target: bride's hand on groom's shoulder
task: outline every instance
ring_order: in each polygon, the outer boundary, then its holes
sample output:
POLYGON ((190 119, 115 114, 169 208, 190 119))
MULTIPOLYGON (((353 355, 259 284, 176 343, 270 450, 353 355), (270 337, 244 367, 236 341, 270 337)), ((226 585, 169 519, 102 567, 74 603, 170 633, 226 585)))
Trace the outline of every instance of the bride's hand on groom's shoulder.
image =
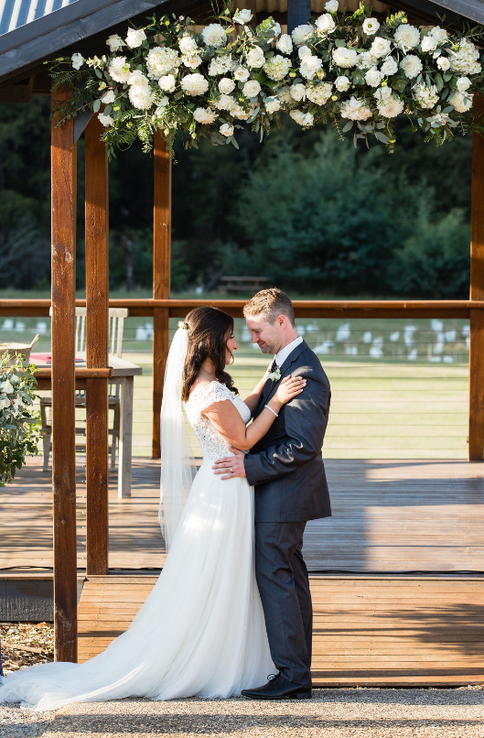
POLYGON ((246 477, 244 463, 245 454, 241 451, 231 446, 229 450, 233 452, 234 456, 225 457, 217 460, 212 467, 216 475, 225 475, 220 478, 223 480, 239 477, 246 477))
POLYGON ((298 376, 294 377, 290 375, 281 380, 277 388, 274 398, 275 400, 283 405, 285 404, 298 395, 303 391, 306 385, 307 381, 304 377, 298 376))

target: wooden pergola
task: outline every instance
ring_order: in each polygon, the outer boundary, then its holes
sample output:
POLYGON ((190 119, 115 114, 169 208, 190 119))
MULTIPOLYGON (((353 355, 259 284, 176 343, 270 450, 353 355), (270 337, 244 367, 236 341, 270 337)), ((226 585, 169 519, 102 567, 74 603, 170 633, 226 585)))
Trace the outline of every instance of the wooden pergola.
MULTIPOLYGON (((88 576, 108 574, 108 378, 108 307, 128 307, 130 316, 152 316, 154 325, 153 358, 153 458, 160 457, 159 419, 165 362, 168 350, 170 317, 185 315, 190 308, 205 301, 170 300, 170 249, 171 161, 160 133, 155 136, 154 157, 153 264, 153 299, 109 300, 108 275, 108 165, 105 146, 100 139, 103 128, 96 117, 85 116, 58 127, 55 116, 51 126, 52 250, 52 300, 0 300, 0 315, 47 316, 52 306, 53 480, 54 528, 54 593, 57 660, 77 661, 77 603, 75 437, 75 388, 85 388, 87 408, 86 473, 87 494, 86 539, 88 576), (76 144, 83 131, 85 136, 85 199, 86 301, 76 301, 76 144), (87 305, 87 368, 75 369, 74 342, 75 304, 87 305)), ((197 19, 210 17, 210 5, 189 5, 181 1, 142 0, 136 6, 139 13, 134 19, 131 0, 76 0, 67 7, 0 35, 0 102, 29 102, 31 94, 50 94, 50 82, 42 62, 58 54, 104 52, 105 38, 111 33, 125 33, 127 18, 142 25, 149 10, 162 13, 182 10, 197 19)), ((473 134, 471 275, 469 301, 299 301, 294 304, 299 317, 407 318, 449 317, 470 319, 469 432, 469 460, 483 460, 484 449, 484 139, 473 134)), ((484 6, 477 0, 445 0, 437 4, 423 0, 406 0, 397 6, 407 10, 417 22, 432 22, 445 6, 449 20, 459 15, 484 23, 484 6)), ((290 28, 306 21, 310 9, 308 0, 289 0, 288 13, 275 15, 290 28)), ((242 315, 243 300, 210 301, 237 317, 242 315)), ((72 94, 68 89, 52 94, 52 107, 56 107, 72 94)), ((475 113, 484 116, 484 99, 475 99, 475 113)), ((246 0, 242 5, 256 11, 256 0, 246 0)), ((39 387, 48 380, 39 372, 39 387)))

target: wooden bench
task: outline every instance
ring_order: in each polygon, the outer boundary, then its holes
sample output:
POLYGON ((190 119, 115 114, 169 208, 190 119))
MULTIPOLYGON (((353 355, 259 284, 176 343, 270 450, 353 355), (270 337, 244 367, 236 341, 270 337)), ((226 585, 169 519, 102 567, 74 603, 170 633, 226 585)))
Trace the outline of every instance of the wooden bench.
POLYGON ((220 278, 218 291, 222 293, 235 292, 256 292, 267 287, 270 280, 265 277, 243 276, 226 276, 220 278))

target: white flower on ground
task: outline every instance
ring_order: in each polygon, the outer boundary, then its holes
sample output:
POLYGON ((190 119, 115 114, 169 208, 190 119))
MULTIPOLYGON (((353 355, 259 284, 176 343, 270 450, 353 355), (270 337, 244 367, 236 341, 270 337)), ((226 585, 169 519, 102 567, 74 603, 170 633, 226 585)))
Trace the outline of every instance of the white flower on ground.
POLYGON ((437 47, 437 40, 429 34, 422 38, 421 47, 422 51, 427 52, 434 51, 437 47))
POLYGON ((296 27, 292 32, 292 39, 295 45, 298 46, 302 45, 308 41, 314 33, 314 27, 308 24, 304 24, 296 27))
POLYGON ((127 36, 125 40, 126 44, 129 48, 137 48, 142 45, 142 42, 147 39, 144 30, 138 30, 130 28, 128 31, 127 36))
POLYGON ((137 84, 131 84, 128 93, 131 104, 138 109, 145 110, 151 107, 152 103, 152 92, 150 86, 147 84, 137 84))
POLYGON ((414 97, 421 107, 428 109, 435 107, 435 106, 439 100, 439 95, 437 87, 433 85, 428 86, 424 84, 416 84, 413 88, 413 95, 414 97))
POLYGON ((376 18, 370 17, 365 20, 362 26, 363 31, 367 36, 373 35, 379 30, 380 24, 376 18))
POLYGON ((208 82, 202 74, 197 73, 187 75, 182 79, 181 84, 182 89, 188 94, 194 96, 205 94, 208 90, 209 86, 208 82))
POLYGON ((342 103, 340 109, 342 117, 352 120, 366 120, 372 117, 372 112, 365 100, 354 96, 353 95, 350 99, 342 103))
POLYGON ((208 72, 210 76, 224 75, 228 72, 233 71, 236 65, 231 55, 227 54, 228 55, 218 55, 211 60, 208 72))
POLYGON ((443 43, 447 40, 448 36, 448 32, 444 29, 440 28, 439 26, 435 26, 435 27, 431 29, 430 34, 437 42, 439 45, 443 43))
POLYGON ((320 34, 328 34, 332 32, 336 29, 336 24, 334 19, 331 14, 327 13, 318 17, 316 21, 316 25, 317 29, 320 34))
POLYGON ((135 84, 148 86, 149 82, 148 78, 139 70, 134 70, 136 71, 131 72, 128 78, 128 84, 133 85, 135 84))
POLYGON ((439 56, 437 60, 437 65, 440 70, 445 71, 449 70, 450 66, 450 62, 448 58, 448 57, 443 56, 439 56))
POLYGON ((180 61, 178 52, 174 49, 162 47, 153 47, 148 53, 146 60, 148 75, 152 79, 158 79, 163 75, 167 74, 178 68, 180 61))
POLYGON ((478 74, 481 70, 481 64, 478 62, 479 58, 479 51, 475 45, 464 37, 459 44, 459 49, 456 51, 451 51, 450 61, 451 65, 451 70, 465 75, 470 74, 478 74))
POLYGON ((380 72, 385 76, 392 76, 398 72, 398 64, 393 57, 389 56, 385 61, 381 67, 380 72))
POLYGON ((168 74, 170 75, 165 75, 159 78, 158 82, 160 89, 166 92, 173 92, 176 87, 176 80, 174 74, 168 74))
POLYGON ((190 56, 182 56, 181 61, 183 65, 189 68, 194 69, 198 68, 202 62, 202 58, 198 55, 190 56))
POLYGON ((265 99, 264 103, 266 112, 272 114, 280 110, 281 106, 280 100, 276 97, 271 97, 265 99))
POLYGON ((250 75, 250 71, 245 68, 241 66, 239 66, 234 70, 234 75, 235 79, 242 82, 246 82, 249 79, 250 75))
POLYGON ((189 35, 186 35, 181 38, 179 42, 179 46, 181 53, 188 56, 192 56, 198 53, 199 49, 198 45, 193 37, 189 35))
POLYGON ((458 91, 454 91, 453 95, 449 99, 449 101, 457 112, 462 113, 468 112, 472 108, 473 102, 473 95, 471 94, 465 95, 458 91))
POLYGON ((306 89, 305 85, 301 83, 298 83, 291 86, 290 91, 291 96, 294 101, 299 102, 305 99, 306 95, 306 89))
POLYGON ((225 46, 227 38, 224 27, 222 25, 213 23, 205 27, 202 32, 202 37, 203 41, 206 46, 210 46, 215 48, 219 48, 225 46))
POLYGON ((339 4, 338 0, 327 0, 329 1, 325 3, 325 10, 329 13, 335 13, 337 12, 339 8, 339 4))
POLYGON ((375 67, 366 72, 365 77, 366 84, 372 87, 378 87, 382 80, 384 75, 375 67))
POLYGON ((406 56, 402 59, 400 63, 400 67, 403 71, 405 75, 408 79, 412 79, 418 76, 422 70, 423 66, 421 60, 415 55, 410 54, 406 56))
POLYGON ((456 86, 458 91, 463 94, 468 90, 471 85, 471 81, 466 77, 462 77, 457 80, 456 86))
POLYGON ((250 22, 254 16, 249 9, 243 9, 241 10, 237 10, 236 14, 232 17, 234 21, 243 25, 250 22))
POLYGON ((384 57, 388 56, 391 50, 391 44, 389 40, 381 37, 376 37, 373 41, 371 46, 370 53, 378 59, 384 57))
POLYGON ((331 96, 332 92, 332 84, 324 82, 316 86, 307 88, 307 98, 312 102, 317 105, 322 106, 328 101, 331 96))
POLYGON ((121 37, 117 34, 112 34, 114 35, 109 36, 106 42, 109 47, 111 52, 115 52, 122 48, 125 44, 121 37))
POLYGON ((377 105, 378 110, 380 114, 384 117, 389 118, 393 118, 399 115, 403 112, 404 107, 404 103, 398 96, 394 95, 389 95, 386 99, 382 99, 377 105))
POLYGON ((338 91, 343 92, 348 90, 351 85, 351 83, 350 79, 345 76, 340 76, 336 78, 335 82, 335 86, 338 91))
POLYGON ((234 127, 231 125, 227 123, 223 124, 219 127, 219 132, 224 136, 229 137, 233 136, 234 132, 234 127))
POLYGON ((108 68, 108 72, 112 79, 118 82, 127 83, 129 77, 131 73, 129 64, 126 60, 126 57, 115 57, 110 63, 108 68))
POLYGON ((113 103, 115 100, 115 94, 113 90, 109 90, 109 91, 105 93, 101 99, 101 102, 106 105, 113 103))
POLYGON ((72 55, 71 59, 72 63, 72 67, 76 70, 79 70, 82 65, 84 62, 84 58, 81 54, 77 52, 72 55))
POLYGON ((404 50, 417 47, 420 41, 420 33, 417 27, 407 24, 400 24, 397 28, 394 34, 395 43, 397 44, 400 49, 404 50))
POLYGON ((214 123, 218 117, 218 113, 213 110, 209 108, 197 107, 193 114, 194 119, 198 122, 205 125, 210 125, 214 123))
POLYGON ((245 97, 251 98, 255 97, 259 94, 261 90, 261 86, 259 82, 255 80, 251 80, 246 82, 243 88, 243 93, 245 97))
POLYGON ((219 91, 223 94, 230 94, 234 90, 235 86, 235 82, 231 79, 225 77, 220 80, 218 84, 219 91))
POLYGON ((293 45, 291 37, 287 34, 282 34, 276 42, 276 48, 284 54, 288 54, 292 53, 293 45))
POLYGON ((14 389, 11 383, 7 380, 0 384, 0 393, 9 394, 13 393, 14 389))
POLYGON ((359 52, 357 60, 357 68, 361 70, 366 70, 371 68, 379 62, 378 58, 373 55, 369 50, 365 52, 359 52))
POLYGON ((316 56, 309 56, 302 59, 299 70, 301 75, 306 79, 312 80, 320 70, 322 66, 322 62, 320 58, 316 56))
POLYGON ((291 110, 290 113, 290 117, 297 123, 301 126, 305 128, 310 127, 314 125, 314 116, 310 113, 304 113, 299 110, 291 110))
POLYGON ((312 54, 311 50, 308 46, 304 45, 298 49, 298 56, 300 60, 304 59, 305 57, 313 55, 312 54))
POLYGON ((283 56, 276 54, 264 64, 263 68, 267 76, 274 81, 280 81, 287 75, 291 67, 291 61, 283 56))
POLYGON ((238 105, 237 101, 230 95, 222 94, 219 99, 214 101, 213 104, 216 108, 220 110, 231 111, 238 105))
POLYGON ((247 63, 249 67, 254 68, 260 68, 264 65, 265 61, 265 57, 264 52, 260 47, 256 46, 250 50, 247 54, 247 63))
POLYGON ((355 49, 343 47, 338 47, 333 50, 333 60, 338 67, 345 68, 350 68, 355 66, 358 59, 358 55, 355 49))
POLYGON ((106 115, 99 112, 98 117, 98 118, 101 123, 104 127, 106 127, 114 125, 114 120, 110 115, 106 115))

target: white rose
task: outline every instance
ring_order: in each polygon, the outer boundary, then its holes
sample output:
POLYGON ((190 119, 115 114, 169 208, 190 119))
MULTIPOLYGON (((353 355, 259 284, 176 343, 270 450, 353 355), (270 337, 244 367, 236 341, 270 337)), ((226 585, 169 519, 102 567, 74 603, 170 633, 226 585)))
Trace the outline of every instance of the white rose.
POLYGON ((382 65, 380 70, 383 76, 391 76, 395 74, 398 70, 398 65, 396 61, 393 57, 389 56, 382 65))
POLYGON ((238 10, 233 18, 234 21, 243 25, 250 22, 252 19, 253 15, 249 9, 241 9, 243 10, 238 10))
POLYGON ((250 71, 245 68, 241 66, 239 66, 234 70, 234 75, 235 79, 242 82, 246 82, 249 79, 250 75, 250 71))
POLYGON ((273 24, 271 29, 274 37, 277 37, 281 35, 282 29, 281 25, 277 22, 273 21, 273 24))
POLYGON ((160 89, 166 92, 173 92, 176 87, 176 80, 174 74, 168 74, 170 75, 165 75, 159 78, 158 82, 160 89))
POLYGON ((225 123, 219 127, 219 132, 224 136, 229 137, 233 136, 234 132, 234 128, 231 124, 225 123))
POLYGON ((299 70, 301 74, 305 79, 312 80, 320 70, 322 66, 322 62, 320 58, 315 56, 310 56, 302 59, 299 70))
POLYGON ((149 85, 149 81, 147 77, 139 70, 134 70, 136 71, 131 72, 128 79, 128 84, 133 85, 133 84, 144 85, 149 85))
POLYGON ((348 48, 344 47, 338 47, 333 50, 333 60, 337 66, 344 68, 350 68, 355 66, 358 59, 358 55, 355 49, 348 48))
POLYGON ((111 62, 108 68, 108 71, 111 78, 118 82, 127 83, 129 77, 131 73, 129 64, 126 60, 126 57, 115 57, 111 62))
POLYGON ((340 76, 336 78, 335 83, 336 89, 341 92, 347 91, 351 85, 351 81, 345 76, 340 76))
POLYGON ((440 70, 445 71, 449 70, 450 66, 450 62, 448 58, 444 56, 440 56, 437 60, 437 65, 440 70))
POLYGON ((182 79, 181 84, 182 89, 188 94, 194 96, 204 94, 208 91, 209 87, 209 83, 202 74, 197 73, 187 75, 182 79))
POLYGON ((72 67, 76 70, 79 70, 82 65, 84 62, 84 57, 79 53, 74 53, 71 58, 72 63, 72 67))
POLYGON ((335 13, 337 12, 339 8, 339 4, 338 0, 329 0, 329 1, 325 3, 325 11, 326 9, 328 13, 335 13))
POLYGON ((436 40, 439 45, 446 41, 448 37, 448 32, 444 29, 440 28, 439 26, 435 26, 435 27, 431 29, 430 34, 436 40))
POLYGON ((423 36, 421 43, 421 47, 422 51, 427 52, 434 51, 437 47, 437 43, 436 39, 429 35, 423 36))
POLYGON ((466 77, 462 77, 457 80, 456 86, 458 91, 463 94, 468 90, 471 85, 471 81, 466 77))
POLYGON ((255 80, 247 81, 243 87, 243 93, 245 97, 251 98, 255 97, 259 94, 261 90, 261 86, 259 82, 255 80))
POLYGON ((137 48, 142 45, 142 43, 146 38, 146 33, 142 30, 138 30, 130 28, 128 31, 127 36, 125 41, 127 46, 130 48, 137 48))
POLYGON ((287 34, 282 34, 276 42, 276 48, 284 54, 288 54, 292 53, 293 45, 291 37, 287 34))
POLYGON ((376 18, 371 17, 366 19, 365 20, 362 27, 364 33, 369 36, 374 34, 379 30, 380 24, 376 18))
POLYGON ((224 27, 219 24, 210 24, 203 29, 202 34, 202 39, 206 46, 210 46, 217 48, 225 46, 227 38, 224 27))
POLYGON ((217 109, 222 110, 228 111, 230 112, 237 107, 237 103, 235 99, 230 95, 222 94, 219 99, 213 102, 213 104, 217 109))
POLYGON ((383 100, 377 104, 378 110, 380 114, 384 117, 389 118, 393 118, 401 114, 404 108, 404 104, 402 100, 396 96, 392 95, 387 98, 388 99, 383 100))
POLYGON ((113 90, 109 90, 109 91, 105 93, 103 97, 101 99, 102 103, 106 105, 113 103, 115 100, 115 94, 113 90))
POLYGON ((457 112, 462 113, 468 112, 472 108, 473 102, 473 95, 464 95, 458 91, 454 91, 453 95, 449 99, 449 101, 457 112))
POLYGON ((254 68, 260 68, 264 65, 265 61, 264 51, 260 47, 256 46, 249 51, 247 55, 247 63, 249 67, 254 68))
POLYGON ((299 48, 298 52, 298 56, 300 60, 304 59, 305 57, 313 55, 312 54, 311 49, 304 45, 299 48))
POLYGON ((417 47, 420 41, 420 31, 415 27, 408 24, 400 24, 396 30, 394 36, 395 41, 400 48, 404 50, 417 47))
POLYGON ((372 87, 378 87, 383 78, 384 75, 374 67, 366 72, 365 77, 366 84, 372 87))
POLYGON ((298 83, 291 86, 290 91, 291 96, 294 101, 299 102, 305 99, 306 95, 306 89, 305 85, 301 83, 298 83))
POLYGON ((210 125, 214 123, 219 114, 209 108, 204 108, 200 107, 196 108, 193 114, 194 119, 198 122, 205 125, 210 125))
POLYGON ((299 110, 294 110, 289 112, 292 119, 300 125, 305 128, 310 127, 314 124, 314 116, 309 113, 304 113, 299 110))
POLYGON ((114 120, 110 115, 106 115, 102 113, 98 114, 98 118, 101 123, 104 127, 106 127, 114 125, 114 120))
POLYGON ((151 107, 152 101, 152 92, 150 86, 147 84, 131 84, 128 93, 131 104, 138 109, 145 110, 151 107))
POLYGON ((277 97, 272 97, 270 98, 266 98, 264 103, 267 114, 272 114, 280 110, 281 104, 277 97))
POLYGON ((336 28, 336 24, 334 19, 331 14, 327 13, 318 17, 316 21, 316 26, 318 30, 321 34, 325 34, 333 32, 336 28))
POLYGON ((303 45, 314 33, 314 27, 308 24, 304 24, 296 27, 292 32, 292 39, 295 45, 298 46, 303 45))
POLYGON ((10 400, 7 398, 0 399, 0 409, 5 409, 9 407, 10 405, 10 400))
POLYGON ((14 389, 11 383, 7 380, 0 384, 0 393, 9 394, 13 393, 14 389))
POLYGON ((122 48, 125 45, 124 42, 118 34, 114 34, 107 38, 106 42, 109 47, 111 52, 115 52, 122 48))
POLYGON ((218 84, 218 88, 222 94, 230 94, 234 90, 235 86, 235 82, 231 79, 225 77, 220 80, 218 84))
POLYGON ((381 37, 375 37, 372 43, 370 51, 372 55, 378 58, 386 57, 390 53, 391 49, 391 45, 389 40, 381 37))
POLYGON ((317 105, 322 106, 328 101, 331 96, 332 92, 332 83, 322 83, 318 85, 307 89, 307 98, 312 102, 317 105))
POLYGON ((402 59, 400 63, 400 67, 404 72, 405 76, 409 79, 412 79, 418 76, 422 70, 423 66, 421 60, 415 55, 407 55, 402 59))
POLYGON ((179 46, 180 50, 184 55, 191 56, 196 55, 199 49, 193 37, 189 36, 183 36, 179 42, 179 46))
POLYGON ((377 100, 380 103, 388 99, 392 96, 393 92, 392 88, 391 88, 387 86, 386 86, 378 88, 374 93, 374 96, 377 100))

